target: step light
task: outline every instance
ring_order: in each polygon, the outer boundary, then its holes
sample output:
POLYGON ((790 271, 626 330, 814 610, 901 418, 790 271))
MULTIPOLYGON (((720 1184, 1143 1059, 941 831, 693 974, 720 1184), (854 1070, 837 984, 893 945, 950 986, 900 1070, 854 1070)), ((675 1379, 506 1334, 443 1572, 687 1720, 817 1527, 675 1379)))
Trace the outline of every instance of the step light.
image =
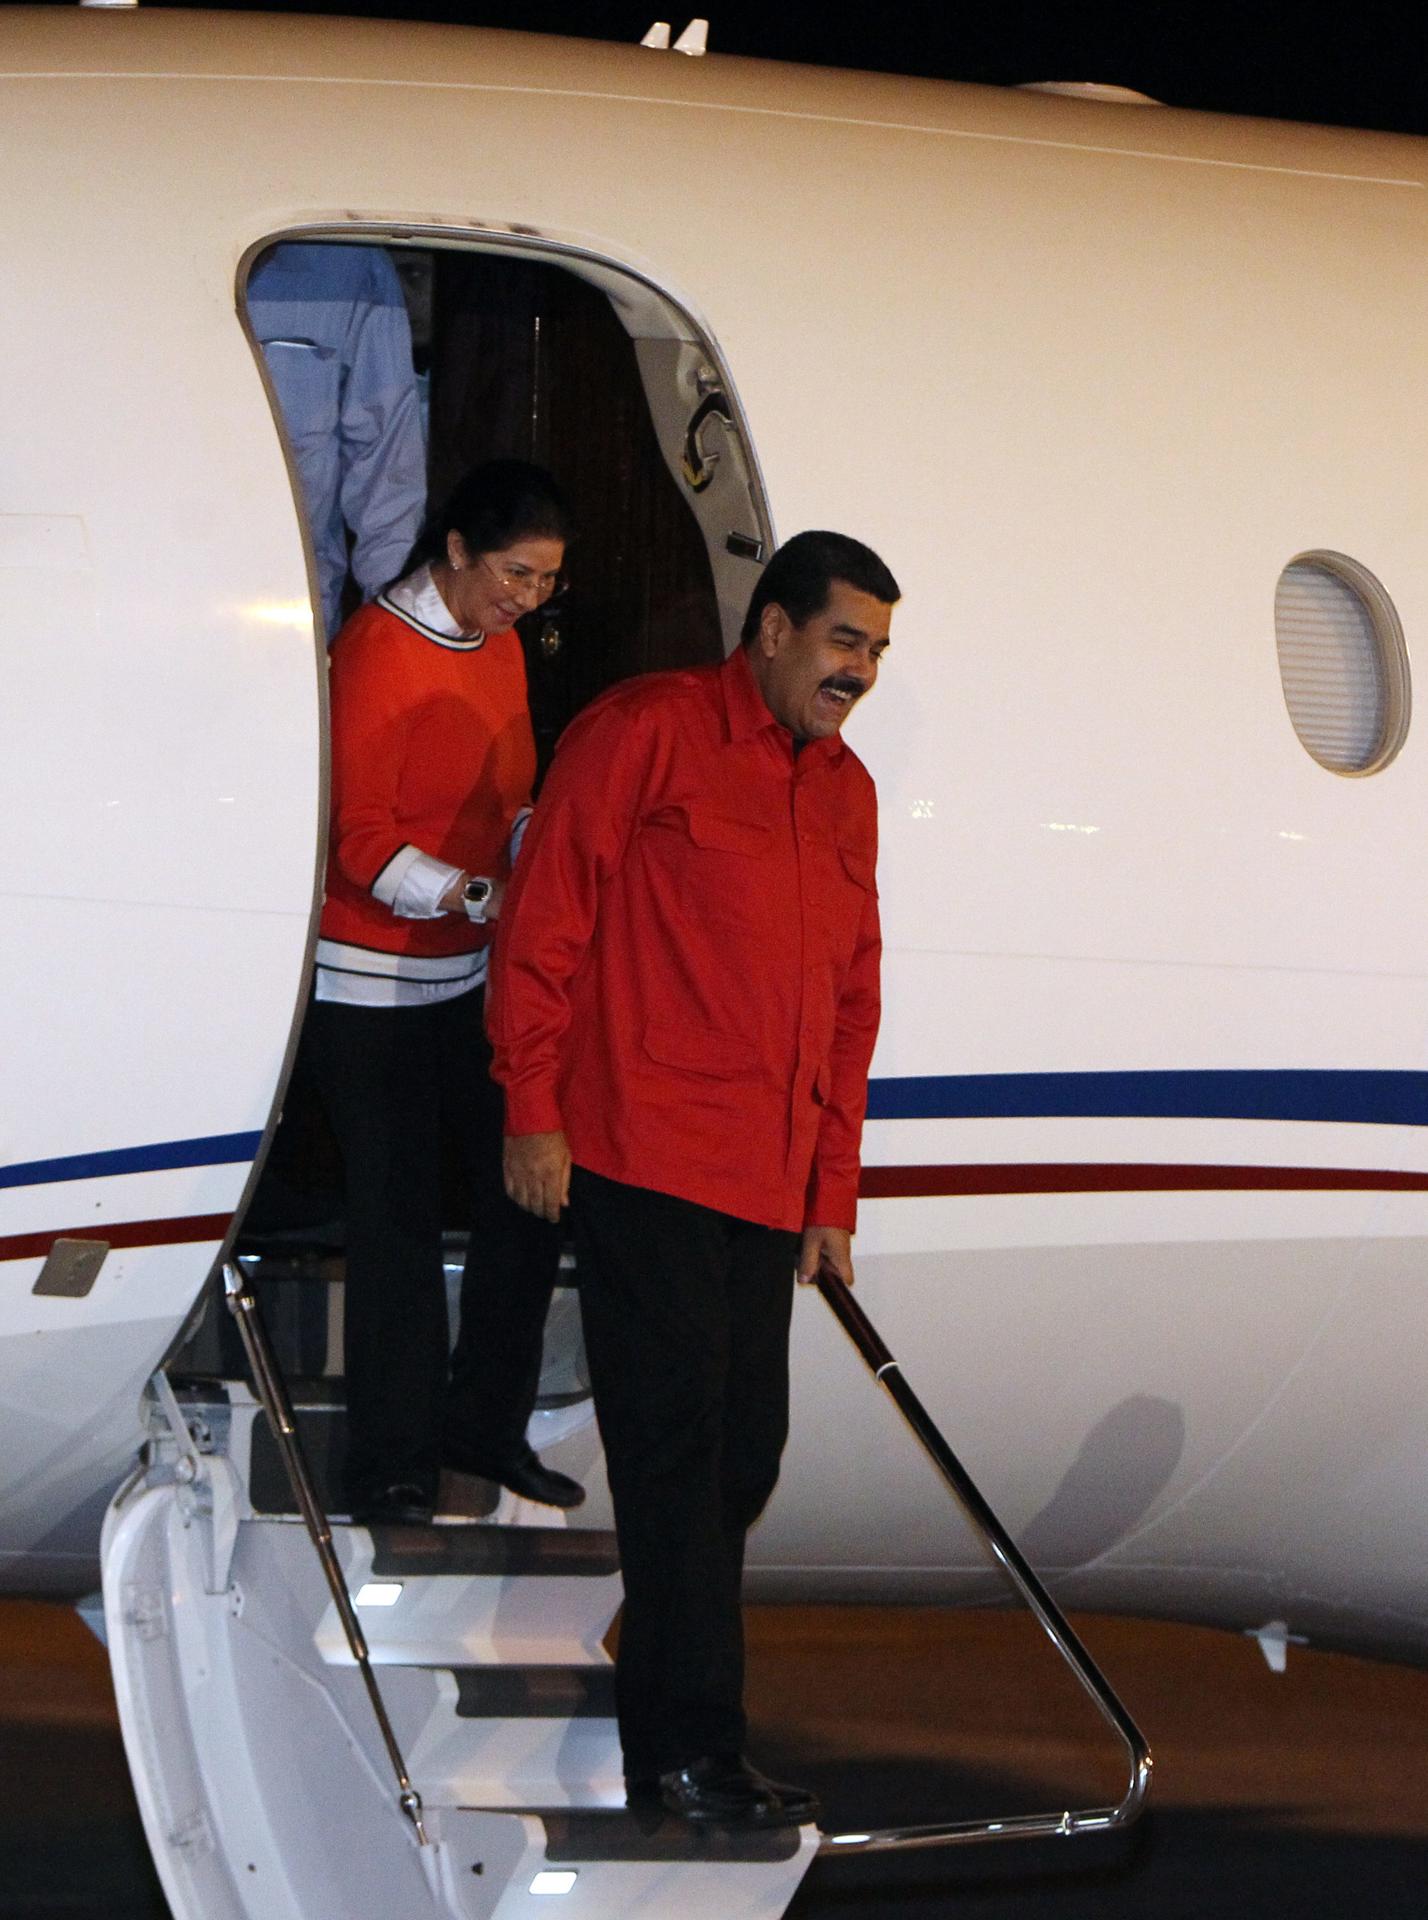
POLYGON ((403 1583, 375 1581, 365 1583, 356 1594, 355 1603, 358 1607, 390 1607, 396 1604, 403 1592, 403 1583))
POLYGON ((528 1890, 533 1895, 564 1895, 572 1891, 576 1883, 578 1873, 574 1870, 543 1870, 535 1875, 528 1890))

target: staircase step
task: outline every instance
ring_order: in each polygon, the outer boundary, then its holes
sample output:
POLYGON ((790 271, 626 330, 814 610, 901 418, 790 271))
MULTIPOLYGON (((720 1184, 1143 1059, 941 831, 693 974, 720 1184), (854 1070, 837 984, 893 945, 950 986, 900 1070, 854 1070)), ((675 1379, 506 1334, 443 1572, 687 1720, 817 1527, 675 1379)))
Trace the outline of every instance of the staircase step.
POLYGON ((552 1865, 604 1862, 656 1862, 761 1863, 790 1861, 799 1851, 805 1833, 798 1827, 785 1827, 763 1832, 721 1827, 701 1827, 659 1811, 616 1809, 561 1809, 540 1812, 546 1834, 545 1855, 552 1865))
POLYGON ((428 1804, 486 1807, 620 1807, 624 1798, 621 1752, 615 1719, 598 1712, 598 1698, 583 1712, 579 1698, 566 1700, 578 1710, 565 1713, 519 1687, 520 1669, 507 1686, 500 1668, 483 1670, 496 1684, 476 1714, 462 1712, 460 1669, 383 1666, 378 1676, 391 1720, 413 1781, 428 1804))
POLYGON ((496 1809, 466 1805, 430 1809, 433 1831, 441 1840, 443 1887, 455 1920, 512 1920, 532 1912, 532 1895, 564 1895, 555 1911, 571 1920, 780 1920, 816 1852, 819 1837, 811 1826, 768 1833, 698 1832, 683 1822, 633 1816, 622 1810, 551 1809, 521 1805, 496 1809), (497 1895, 491 1881, 499 1871, 506 1887, 505 1895, 497 1895), (561 1885, 541 1884, 558 1875, 561 1885))
MULTIPOLYGON (((341 1383, 321 1382, 322 1395, 314 1395, 314 1383, 304 1383, 304 1402, 294 1394, 294 1421, 319 1504, 325 1512, 345 1511, 344 1471, 347 1445, 345 1410, 340 1399, 341 1383)), ((256 1513, 291 1516, 299 1511, 280 1452, 267 1421, 260 1413, 252 1420, 248 1469, 249 1499, 256 1513)))
POLYGON ((615 1714, 614 1668, 610 1667, 544 1666, 470 1666, 452 1669, 458 1688, 456 1714, 463 1718, 613 1719, 615 1714))
POLYGON ((620 1570, 614 1532, 561 1527, 421 1526, 374 1524, 369 1529, 373 1543, 372 1578, 394 1578, 439 1575, 508 1577, 533 1575, 591 1578, 609 1577, 620 1570))
MULTIPOLYGON (((341 1376, 343 1369, 343 1315, 345 1291, 345 1231, 339 1219, 262 1234, 243 1233, 235 1253, 256 1297, 280 1367, 288 1380, 307 1375, 341 1376)), ((574 1286, 574 1253, 565 1250, 548 1328, 547 1354, 537 1404, 544 1410, 588 1401, 589 1389, 574 1286)), ((247 1369, 239 1331, 215 1292, 201 1322, 177 1359, 178 1368, 243 1378, 247 1369)), ((442 1258, 451 1329, 459 1324, 459 1299, 468 1235, 445 1234, 442 1258)))
MULTIPOLYGON (((603 1641, 623 1597, 614 1539, 608 1532, 524 1524, 524 1513, 518 1523, 445 1526, 333 1526, 333 1543, 375 1662, 455 1670, 466 1666, 585 1667, 607 1665, 603 1641)), ((293 1521, 267 1518, 245 1522, 249 1554, 260 1556, 276 1578, 308 1588, 319 1573, 316 1558, 303 1528, 293 1521)), ((340 1663, 349 1658, 337 1609, 314 1587, 315 1639, 324 1659, 340 1663)))
MULTIPOLYGON (((293 1390, 294 1420, 320 1506, 328 1513, 346 1512, 347 1493, 344 1481, 347 1439, 344 1381, 320 1380, 299 1382, 293 1390)), ((255 1512, 275 1516, 293 1515, 299 1511, 281 1455, 266 1419, 260 1415, 252 1422, 249 1470, 249 1496, 255 1512)), ((481 1519, 494 1513, 502 1501, 502 1490, 488 1482, 466 1476, 467 1513, 481 1519)))

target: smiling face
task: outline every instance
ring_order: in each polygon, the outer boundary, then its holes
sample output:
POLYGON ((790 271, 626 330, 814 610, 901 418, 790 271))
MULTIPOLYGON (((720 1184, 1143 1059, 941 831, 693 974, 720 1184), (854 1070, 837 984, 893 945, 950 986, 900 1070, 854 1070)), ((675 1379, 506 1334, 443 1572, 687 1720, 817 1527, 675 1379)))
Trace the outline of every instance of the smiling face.
POLYGON ((749 646, 750 664, 770 713, 800 741, 823 739, 836 733, 855 704, 875 684, 880 661, 888 646, 892 605, 837 579, 831 581, 827 606, 797 627, 777 602, 764 606, 758 631, 749 646))
POLYGON ((448 534, 446 559, 432 565, 433 578, 449 611, 467 634, 497 632, 510 628, 519 617, 547 601, 557 589, 564 556, 564 542, 544 534, 518 539, 496 553, 472 553, 457 531, 448 534))

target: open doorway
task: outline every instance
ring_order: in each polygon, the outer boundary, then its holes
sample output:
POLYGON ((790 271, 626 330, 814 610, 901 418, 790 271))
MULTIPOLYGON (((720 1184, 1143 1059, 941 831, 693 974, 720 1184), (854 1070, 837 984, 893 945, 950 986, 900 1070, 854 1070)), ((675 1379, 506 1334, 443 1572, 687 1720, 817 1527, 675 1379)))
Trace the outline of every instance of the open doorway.
MULTIPOLYGON (((580 533, 569 554, 570 589, 557 614, 536 613, 521 623, 533 722, 542 771, 565 724, 603 688, 634 673, 716 660, 730 649, 769 540, 769 521, 728 378, 716 350, 671 300, 642 280, 604 262, 520 240, 457 243, 439 235, 349 236, 282 241, 253 260, 247 284, 267 290, 274 262, 286 256, 362 260, 361 249, 401 284, 424 451, 427 498, 438 503, 467 469, 485 459, 517 456, 550 468, 571 500, 580 533)), ((297 412, 320 410, 335 438, 342 432, 333 398, 294 386, 290 369, 304 358, 300 327, 312 315, 264 302, 250 314, 303 500, 301 449, 314 430, 297 412)), ((343 611, 374 590, 372 580, 348 575, 343 611)), ((331 362, 342 350, 324 338, 311 346, 331 362)), ((361 541, 348 515, 349 552, 361 541)))
MULTIPOLYGON (((356 281, 400 289, 406 405, 419 419, 426 496, 438 503, 471 465, 511 456, 549 467, 570 499, 579 531, 566 560, 571 586, 557 609, 538 610, 519 622, 540 777, 568 720, 605 688, 632 673, 718 661, 732 648, 770 539, 769 520, 732 388, 718 352, 674 302, 649 283, 603 261, 516 237, 476 241, 427 232, 351 234, 294 235, 253 256, 248 286, 286 252, 314 257, 320 272, 347 255, 356 281)), ((299 1065, 238 1245, 269 1279, 267 1309, 292 1374, 312 1378, 340 1370, 341 1167, 324 1114, 299 1065)), ((301 451, 313 421, 299 417, 309 388, 324 389, 314 407, 341 433, 331 377, 344 348, 318 331, 331 316, 275 307, 260 314, 256 301, 247 309, 313 552, 320 542, 304 490, 301 451)), ((386 582, 357 576, 361 530, 348 518, 342 533, 348 570, 339 587, 342 613, 386 582)), ((549 1341, 543 1401, 579 1393, 578 1361, 549 1341)), ((454 1154, 446 1170, 446 1216, 455 1229, 469 1214, 469 1198, 454 1154)), ((454 1278, 463 1249, 448 1238, 448 1265, 454 1278)))

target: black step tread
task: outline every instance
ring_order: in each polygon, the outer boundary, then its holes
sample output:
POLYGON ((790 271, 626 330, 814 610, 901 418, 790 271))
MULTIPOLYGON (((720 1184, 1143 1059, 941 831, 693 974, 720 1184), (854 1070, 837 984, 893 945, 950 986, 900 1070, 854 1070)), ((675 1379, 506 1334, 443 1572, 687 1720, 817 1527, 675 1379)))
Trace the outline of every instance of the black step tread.
POLYGON ((346 1224, 336 1217, 287 1227, 273 1227, 263 1231, 241 1231, 235 1243, 234 1255, 237 1259, 282 1257, 291 1253, 315 1250, 325 1253, 342 1253, 346 1245, 346 1224))
POLYGON ((530 1719, 615 1718, 614 1667, 542 1666, 471 1666, 450 1668, 458 1683, 457 1715, 466 1718, 526 1718, 530 1719))
MULTIPOLYGON (((294 1405, 294 1422, 319 1504, 325 1513, 336 1514, 347 1511, 344 1470, 346 1447, 345 1411, 338 1405, 302 1405, 294 1405)), ((249 1467, 249 1496, 256 1514, 293 1516, 300 1510, 291 1489, 283 1459, 265 1415, 260 1409, 254 1420, 249 1467)), ((342 1382, 331 1383, 341 1390, 342 1382)))
POLYGON ((195 1374, 173 1373, 168 1376, 170 1384, 179 1403, 186 1406, 226 1406, 231 1404, 230 1383, 216 1376, 195 1374))
POLYGON ((345 1414, 346 1404, 346 1381, 339 1377, 309 1376, 294 1376, 285 1381, 289 1400, 294 1411, 337 1412, 345 1414))
POLYGON ((793 1826, 762 1832, 734 1828, 702 1827, 655 1809, 561 1809, 537 1811, 546 1829, 545 1858, 553 1865, 577 1865, 583 1862, 779 1863, 793 1858, 800 1845, 800 1830, 793 1826))
POLYGON ((467 1526, 371 1525, 374 1550, 372 1577, 445 1575, 606 1577, 619 1571, 615 1534, 604 1530, 477 1524, 467 1526))

